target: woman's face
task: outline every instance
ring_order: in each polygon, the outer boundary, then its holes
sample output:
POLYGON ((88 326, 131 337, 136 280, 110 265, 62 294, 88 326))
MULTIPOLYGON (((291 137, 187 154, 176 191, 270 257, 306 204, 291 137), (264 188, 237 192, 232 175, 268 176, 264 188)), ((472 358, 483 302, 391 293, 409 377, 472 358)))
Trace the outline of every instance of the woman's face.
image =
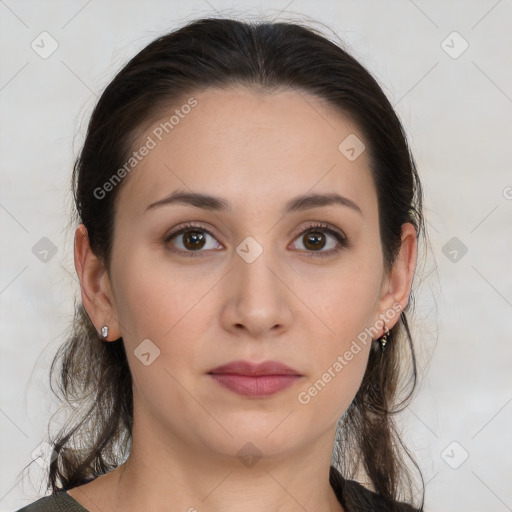
POLYGON ((397 300, 405 306, 408 290, 397 281, 397 286, 385 275, 380 241, 377 196, 369 168, 368 152, 363 149, 364 138, 352 121, 328 109, 313 96, 289 90, 260 95, 240 86, 222 90, 209 89, 192 96, 198 102, 192 109, 175 106, 151 126, 133 148, 141 157, 125 179, 116 202, 115 225, 109 288, 112 294, 112 317, 97 320, 110 325, 111 339, 122 335, 133 379, 136 427, 167 435, 184 446, 221 455, 234 455, 248 450, 267 455, 298 452, 315 443, 332 444, 336 423, 356 394, 364 373, 371 344, 370 328, 375 339, 383 333, 381 315, 385 315, 389 329, 398 321, 397 300), (214 376, 212 370, 239 360, 249 363, 278 362, 294 370, 285 376, 279 367, 266 367, 267 376, 244 375, 240 364, 214 376), (216 200, 164 201, 177 192, 213 196, 216 200), (190 221, 193 225, 186 232, 167 238, 190 221), (180 115, 163 129, 176 107, 180 115), (324 199, 306 199, 318 195, 324 199))

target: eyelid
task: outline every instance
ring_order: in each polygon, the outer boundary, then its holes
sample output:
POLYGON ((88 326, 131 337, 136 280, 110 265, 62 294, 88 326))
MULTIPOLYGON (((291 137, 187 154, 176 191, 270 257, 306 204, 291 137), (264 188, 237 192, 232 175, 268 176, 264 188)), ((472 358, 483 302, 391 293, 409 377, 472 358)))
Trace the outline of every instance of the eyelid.
POLYGON ((324 222, 312 221, 305 226, 302 226, 296 233, 294 236, 294 239, 303 234, 314 229, 318 229, 321 231, 323 230, 329 234, 336 235, 344 240, 348 240, 348 237, 344 233, 344 232, 328 223, 324 222))
POLYGON ((203 231, 209 234, 214 237, 216 237, 209 228, 205 226, 205 224, 198 222, 192 221, 188 221, 176 228, 171 229, 165 236, 163 240, 167 241, 173 237, 183 233, 184 232, 195 229, 203 231))

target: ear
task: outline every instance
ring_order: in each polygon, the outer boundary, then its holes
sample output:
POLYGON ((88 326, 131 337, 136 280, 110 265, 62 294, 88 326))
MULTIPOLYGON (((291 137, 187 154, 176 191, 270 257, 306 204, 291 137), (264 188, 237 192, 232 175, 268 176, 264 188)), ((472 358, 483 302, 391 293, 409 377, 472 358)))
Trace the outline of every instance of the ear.
POLYGON ((392 268, 384 279, 376 317, 386 319, 387 328, 391 329, 399 319, 400 315, 395 313, 400 313, 404 310, 408 303, 417 261, 417 235, 416 230, 411 223, 404 223, 402 226, 401 243, 400 249, 392 268), (390 319, 390 311, 395 311, 390 319))
POLYGON ((83 224, 80 224, 75 233, 74 246, 74 260, 75 268, 81 284, 81 294, 82 302, 88 314, 98 333, 101 333, 101 327, 106 324, 110 330, 107 339, 112 341, 118 339, 121 335, 117 319, 117 315, 110 284, 110 280, 105 265, 92 251, 90 247, 87 230, 83 224))

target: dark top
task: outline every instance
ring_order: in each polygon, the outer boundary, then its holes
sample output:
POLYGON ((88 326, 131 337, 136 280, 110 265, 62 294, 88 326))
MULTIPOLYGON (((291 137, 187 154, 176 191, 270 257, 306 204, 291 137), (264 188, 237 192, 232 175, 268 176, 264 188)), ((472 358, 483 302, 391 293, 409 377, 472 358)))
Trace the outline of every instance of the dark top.
MULTIPOLYGON (((364 487, 356 481, 344 479, 337 469, 331 466, 330 473, 330 483, 339 501, 346 512, 388 512, 390 509, 383 501, 380 496, 364 487), (354 503, 356 498, 358 502, 357 506, 354 503)), ((64 490, 42 498, 15 512, 88 512, 88 510, 79 503, 64 490)), ((396 503, 393 511, 400 512, 415 512, 418 510, 407 504, 403 503, 396 503)))

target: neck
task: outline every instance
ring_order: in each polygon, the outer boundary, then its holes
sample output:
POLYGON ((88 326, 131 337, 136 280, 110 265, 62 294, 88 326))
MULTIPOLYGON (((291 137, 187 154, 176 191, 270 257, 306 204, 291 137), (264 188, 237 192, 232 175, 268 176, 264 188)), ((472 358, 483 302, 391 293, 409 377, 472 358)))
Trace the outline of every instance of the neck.
POLYGON ((170 512, 241 512, 262 512, 294 512, 302 510, 321 510, 327 512, 344 512, 329 481, 330 465, 335 433, 335 425, 321 437, 288 452, 270 456, 254 456, 255 449, 241 440, 240 446, 245 446, 244 456, 237 456, 237 450, 231 455, 214 451, 206 446, 195 444, 158 425, 145 423, 145 417, 135 414, 130 455, 126 462, 113 471, 89 483, 71 490, 71 496, 81 503, 91 512, 133 512, 143 510, 156 510, 170 512))
POLYGON ((344 512, 329 482, 329 473, 334 433, 328 433, 321 439, 295 452, 269 458, 231 457, 185 445, 182 441, 167 437, 165 443, 159 442, 163 438, 155 432, 145 436, 134 424, 131 453, 126 462, 115 470, 90 483, 75 489, 70 494, 93 512, 156 510, 172 512, 240 512, 242 504, 244 512, 295 512, 299 510, 320 510, 328 512, 344 512))
POLYGON ((329 482, 329 466, 320 468, 305 459, 298 461, 291 459, 272 464, 262 459, 252 468, 240 468, 240 461, 233 461, 231 465, 226 463, 220 464, 204 460, 196 462, 193 467, 185 466, 174 459, 163 465, 151 465, 152 457, 142 462, 136 457, 130 456, 129 460, 119 469, 118 478, 112 494, 114 506, 112 510, 122 510, 127 512, 143 510, 155 510, 200 512, 204 511, 217 512, 254 512, 264 510, 270 512, 295 512, 299 510, 318 510, 333 512, 339 512, 343 510, 329 482))

